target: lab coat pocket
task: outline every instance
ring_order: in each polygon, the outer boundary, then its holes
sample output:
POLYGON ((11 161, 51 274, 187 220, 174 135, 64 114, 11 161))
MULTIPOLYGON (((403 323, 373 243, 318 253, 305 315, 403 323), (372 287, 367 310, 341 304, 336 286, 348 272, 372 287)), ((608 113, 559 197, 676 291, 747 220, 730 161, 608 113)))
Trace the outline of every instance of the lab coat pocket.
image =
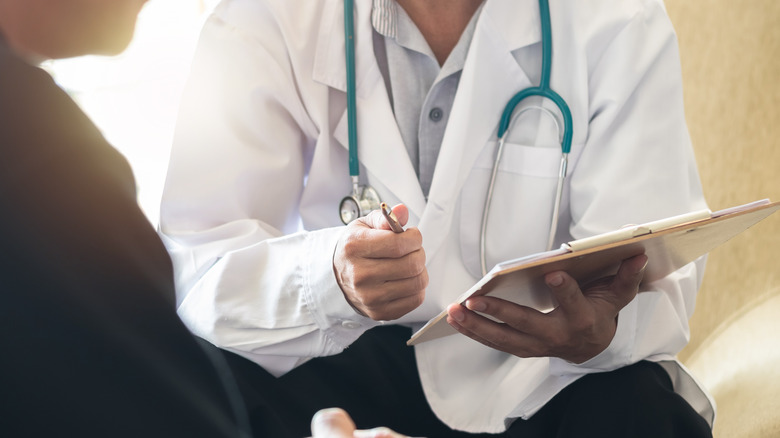
MULTIPOLYGON (((487 217, 487 226, 485 234, 486 248, 486 269, 490 270, 496 263, 546 250, 560 165, 561 152, 559 147, 530 146, 506 142, 504 146, 494 186, 492 199, 487 217)), ((484 147, 475 163, 461 192, 460 242, 463 261, 469 272, 477 278, 481 277, 480 246, 483 213, 497 146, 497 141, 491 141, 484 147)))

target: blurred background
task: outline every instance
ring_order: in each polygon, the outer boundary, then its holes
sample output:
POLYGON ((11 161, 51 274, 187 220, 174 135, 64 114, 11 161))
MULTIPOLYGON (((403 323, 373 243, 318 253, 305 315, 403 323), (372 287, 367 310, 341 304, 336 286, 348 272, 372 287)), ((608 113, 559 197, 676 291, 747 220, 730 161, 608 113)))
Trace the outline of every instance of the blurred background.
MULTIPOLYGON (((686 117, 696 153, 705 194, 712 211, 764 198, 780 202, 780 66, 780 0, 664 0, 678 35, 683 71, 686 117)), ((780 212, 775 214, 713 251, 709 257, 702 286, 691 322, 691 342, 678 356, 711 392, 719 406, 713 435, 717 438, 780 437, 780 272, 780 212)))

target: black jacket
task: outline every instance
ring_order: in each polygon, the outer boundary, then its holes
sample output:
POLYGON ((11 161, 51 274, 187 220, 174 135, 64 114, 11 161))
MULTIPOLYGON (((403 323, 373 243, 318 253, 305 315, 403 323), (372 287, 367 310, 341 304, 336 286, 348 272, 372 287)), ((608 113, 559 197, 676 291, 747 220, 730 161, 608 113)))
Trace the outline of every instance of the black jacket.
POLYGON ((158 236, 137 205, 135 183, 128 162, 107 143, 97 128, 46 72, 23 61, 0 40, 0 437, 50 436, 77 437, 208 437, 238 436, 236 415, 225 382, 204 350, 176 316, 172 264, 158 236))

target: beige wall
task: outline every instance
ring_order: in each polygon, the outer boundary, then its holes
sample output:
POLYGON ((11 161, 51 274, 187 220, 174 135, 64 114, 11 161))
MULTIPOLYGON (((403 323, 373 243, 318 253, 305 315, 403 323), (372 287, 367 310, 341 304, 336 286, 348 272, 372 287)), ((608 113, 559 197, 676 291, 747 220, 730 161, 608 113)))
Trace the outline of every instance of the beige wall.
MULTIPOLYGON (((680 41, 687 120, 696 152, 705 193, 712 209, 719 209, 764 198, 780 202, 780 0, 665 0, 680 41)), ((714 432, 715 438, 780 437, 780 331, 780 212, 772 216, 711 253, 691 324, 691 342, 679 356, 710 390, 719 407, 714 432)))
MULTIPOLYGON (((679 37, 685 89, 686 114, 697 157, 706 196, 713 210, 765 198, 780 201, 780 55, 780 0, 666 0, 666 5, 679 37)), ((679 356, 686 360, 721 323, 770 294, 780 293, 780 214, 776 214, 711 253, 703 286, 692 321, 691 343, 679 356)))

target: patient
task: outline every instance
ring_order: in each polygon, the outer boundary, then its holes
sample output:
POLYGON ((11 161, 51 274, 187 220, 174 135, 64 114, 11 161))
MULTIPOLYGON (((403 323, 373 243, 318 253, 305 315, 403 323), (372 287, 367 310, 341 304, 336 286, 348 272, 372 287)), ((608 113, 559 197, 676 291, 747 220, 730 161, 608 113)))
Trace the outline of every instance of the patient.
POLYGON ((44 59, 70 57, 89 53, 114 55, 124 49, 133 34, 136 16, 146 0, 0 0, 0 301, 0 436, 135 437, 242 437, 240 400, 230 388, 230 382, 175 316, 173 274, 167 252, 136 203, 135 181, 128 163, 106 141, 77 105, 35 63, 44 59))

